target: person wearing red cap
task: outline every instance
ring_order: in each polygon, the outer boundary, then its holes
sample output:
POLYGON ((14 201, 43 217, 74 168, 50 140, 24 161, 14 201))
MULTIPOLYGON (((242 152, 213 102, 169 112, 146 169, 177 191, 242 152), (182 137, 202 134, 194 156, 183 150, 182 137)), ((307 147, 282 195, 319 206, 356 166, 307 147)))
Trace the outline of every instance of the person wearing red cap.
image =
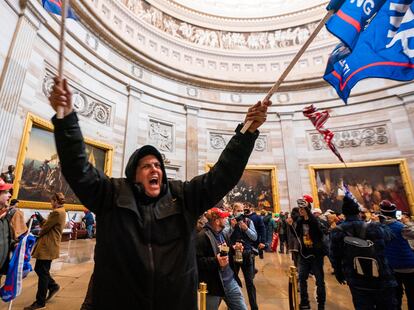
POLYGON ((238 276, 234 271, 234 263, 233 259, 236 247, 239 251, 243 251, 243 245, 237 242, 232 248, 230 241, 223 233, 226 221, 230 213, 225 212, 218 208, 211 208, 205 215, 208 221, 204 227, 197 235, 196 245, 197 257, 197 263, 199 274, 199 280, 206 283, 208 291, 207 298, 207 310, 217 310, 222 299, 224 300, 229 309, 248 310, 241 290, 241 282, 238 276))
POLYGON ((11 184, 5 183, 3 179, 0 179, 0 276, 6 274, 8 269, 11 247, 12 237, 12 233, 10 223, 11 217, 9 211, 9 207, 8 202, 11 196, 10 191, 13 185, 11 184))
POLYGON ((97 228, 96 233, 95 262, 91 297, 93 309, 151 309, 155 310, 169 308, 191 310, 197 309, 197 277, 195 239, 195 228, 198 217, 207 210, 215 206, 239 181, 244 171, 259 133, 257 129, 265 122, 270 101, 259 102, 249 108, 244 121, 253 121, 247 132, 241 133, 243 123, 239 125, 214 166, 208 172, 195 177, 188 181, 168 180, 162 155, 154 146, 146 145, 139 148, 132 154, 125 168, 125 177, 110 178, 89 163, 85 150, 85 144, 76 113, 72 104, 72 94, 68 87, 67 81, 56 78, 49 99, 55 111, 63 109, 63 118, 53 117, 54 135, 64 177, 83 205, 96 215, 97 228))

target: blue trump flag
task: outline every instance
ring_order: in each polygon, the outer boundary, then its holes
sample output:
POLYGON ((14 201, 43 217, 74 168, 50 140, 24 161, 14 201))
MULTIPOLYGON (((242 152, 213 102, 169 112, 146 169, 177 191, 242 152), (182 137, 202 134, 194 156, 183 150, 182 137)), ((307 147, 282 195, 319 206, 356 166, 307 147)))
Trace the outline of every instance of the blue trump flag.
POLYGON ((22 279, 26 277, 28 273, 32 271, 32 268, 30 264, 31 250, 36 240, 34 236, 28 232, 24 236, 20 237, 20 240, 15 250, 14 250, 12 258, 10 262, 6 278, 4 285, 0 290, 0 296, 3 301, 8 302, 12 300, 17 297, 21 293, 22 289, 22 279))
MULTIPOLYGON (((61 15, 62 11, 62 1, 60 0, 42 0, 42 4, 45 9, 49 12, 54 14, 61 15)), ((69 7, 67 13, 67 18, 71 18, 75 20, 77 20, 77 18, 73 10, 69 7)))
POLYGON ((326 24, 327 30, 337 37, 350 48, 353 49, 360 35, 364 30, 369 21, 380 9, 386 0, 332 0, 326 9, 334 9, 337 13, 332 16, 326 24))
POLYGON ((332 85, 336 90, 338 94, 346 103, 352 88, 359 81, 366 78, 376 77, 402 81, 414 80, 414 5, 413 0, 387 0, 378 12, 376 16, 369 25, 366 30, 362 32, 357 43, 352 51, 343 43, 339 44, 331 55, 325 72, 324 79, 332 85))

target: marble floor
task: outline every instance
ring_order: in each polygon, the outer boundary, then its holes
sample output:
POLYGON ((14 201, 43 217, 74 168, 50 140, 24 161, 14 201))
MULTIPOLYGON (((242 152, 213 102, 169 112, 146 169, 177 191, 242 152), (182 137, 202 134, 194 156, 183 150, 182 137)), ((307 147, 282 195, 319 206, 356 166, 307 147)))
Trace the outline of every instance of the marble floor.
MULTIPOLYGON (((93 252, 95 240, 75 240, 77 241, 62 242, 60 258, 53 261, 52 268, 52 275, 60 285, 61 289, 54 299, 47 304, 47 309, 52 310, 78 310, 83 300, 92 271, 93 265, 93 252)), ((257 259, 256 265, 259 270, 255 278, 255 282, 259 306, 260 310, 288 309, 288 270, 291 263, 289 255, 276 253, 265 253, 264 260, 257 259)), ((351 298, 348 287, 339 285, 330 273, 331 271, 329 267, 325 267, 327 295, 327 300, 326 309, 342 310, 349 309, 353 309, 351 298)), ((37 287, 37 275, 33 272, 24 280, 22 294, 13 302, 12 309, 16 310, 20 310, 34 301, 37 287)), ((314 279, 309 279, 309 291, 312 309, 316 309, 315 293, 316 291, 314 279)), ((0 309, 7 309, 8 305, 0 301, 0 309)), ((219 310, 227 309, 223 302, 219 310)), ((246 292, 244 291, 246 301, 248 300, 246 292)), ((403 309, 407 309, 406 302, 403 309)), ((327 262, 325 266, 330 265, 327 262)))

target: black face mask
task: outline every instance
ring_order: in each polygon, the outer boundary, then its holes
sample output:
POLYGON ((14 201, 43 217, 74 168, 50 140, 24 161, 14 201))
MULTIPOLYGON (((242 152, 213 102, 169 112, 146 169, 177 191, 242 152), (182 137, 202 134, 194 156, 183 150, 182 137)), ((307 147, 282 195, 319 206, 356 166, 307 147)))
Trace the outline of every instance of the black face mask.
POLYGON ((244 214, 246 215, 250 214, 250 209, 244 209, 244 214))

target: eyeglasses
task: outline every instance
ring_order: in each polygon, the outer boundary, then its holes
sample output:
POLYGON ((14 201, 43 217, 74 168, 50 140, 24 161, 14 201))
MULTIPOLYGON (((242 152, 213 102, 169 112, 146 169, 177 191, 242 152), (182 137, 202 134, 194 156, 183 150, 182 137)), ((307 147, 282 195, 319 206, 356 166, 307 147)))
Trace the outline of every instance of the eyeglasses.
POLYGON ((157 162, 153 162, 155 163, 147 163, 140 166, 140 169, 147 170, 151 169, 152 168, 157 169, 161 169, 161 163, 157 162))

